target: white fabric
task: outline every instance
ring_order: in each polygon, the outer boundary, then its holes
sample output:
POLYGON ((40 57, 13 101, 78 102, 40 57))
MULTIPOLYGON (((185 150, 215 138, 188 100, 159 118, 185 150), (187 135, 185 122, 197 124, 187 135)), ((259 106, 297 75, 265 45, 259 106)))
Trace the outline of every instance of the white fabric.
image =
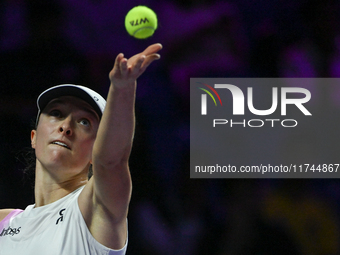
POLYGON ((34 205, 30 205, 21 213, 7 221, 5 228, 0 229, 0 255, 20 255, 24 254, 45 255, 110 255, 124 255, 126 252, 127 244, 120 250, 112 250, 104 246, 95 240, 89 231, 83 218, 78 205, 78 198, 83 186, 70 194, 53 203, 40 207, 34 209, 34 205))

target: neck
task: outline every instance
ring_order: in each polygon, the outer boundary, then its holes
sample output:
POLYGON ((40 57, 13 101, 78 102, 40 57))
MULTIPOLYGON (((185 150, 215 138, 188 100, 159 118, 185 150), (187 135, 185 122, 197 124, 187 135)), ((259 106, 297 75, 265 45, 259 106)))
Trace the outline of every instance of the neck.
POLYGON ((84 185, 88 182, 87 173, 88 172, 84 171, 79 174, 72 176, 62 178, 58 178, 55 176, 53 176, 47 171, 40 166, 37 165, 36 169, 35 186, 35 207, 43 206, 54 202, 64 197, 80 187, 84 185))

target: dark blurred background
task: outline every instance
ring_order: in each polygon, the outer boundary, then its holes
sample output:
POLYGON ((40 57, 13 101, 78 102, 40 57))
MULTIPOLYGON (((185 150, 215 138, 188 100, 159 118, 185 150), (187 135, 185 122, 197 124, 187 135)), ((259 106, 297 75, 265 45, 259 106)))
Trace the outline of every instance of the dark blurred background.
MULTIPOLYGON (((338 179, 208 179, 189 179, 189 77, 340 77, 340 2, 332 0, 256 0, 205 1, 179 0, 175 1, 155 0, 138 1, 88 0, 1 0, 0 5, 0 84, 1 88, 0 111, 1 120, 0 135, 0 208, 23 208, 34 202, 32 183, 22 171, 25 167, 24 156, 30 145, 30 131, 37 112, 35 99, 45 89, 57 84, 72 83, 88 86, 106 96, 109 84, 108 75, 117 54, 122 52, 128 57, 139 52, 152 43, 161 42, 164 47, 161 60, 154 62, 138 81, 136 108, 137 127, 130 165, 134 187, 129 216, 129 255, 200 255, 287 254, 324 255, 339 254, 339 221, 340 183, 338 179), (138 40, 128 35, 124 27, 124 17, 131 8, 140 4, 150 6, 158 14, 159 28, 151 38, 138 40)), ((280 139, 274 139, 271 145, 277 151, 282 162, 294 160, 297 156, 307 162, 318 159, 321 164, 339 153, 330 146, 321 152, 318 145, 329 140, 339 141, 338 130, 323 128, 322 123, 339 121, 340 99, 340 87, 310 86, 316 110, 329 113, 320 125, 309 125, 304 134, 291 132, 280 139), (323 139, 316 140, 316 134, 323 139)), ((246 140, 238 146, 248 146, 246 140)))

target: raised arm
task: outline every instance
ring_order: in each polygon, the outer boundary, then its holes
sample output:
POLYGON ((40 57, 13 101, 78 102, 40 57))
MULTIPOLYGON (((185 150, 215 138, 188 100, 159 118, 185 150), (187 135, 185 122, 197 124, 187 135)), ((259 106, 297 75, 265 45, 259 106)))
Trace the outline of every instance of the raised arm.
POLYGON ((110 241, 104 237, 106 232, 112 235, 113 227, 115 233, 112 239, 120 240, 115 246, 120 247, 126 236, 126 220, 132 187, 128 161, 131 150, 134 133, 135 119, 134 111, 136 88, 136 80, 154 60, 161 58, 157 53, 162 47, 160 44, 153 44, 140 53, 128 59, 126 59, 122 53, 117 56, 114 66, 109 75, 111 83, 108 94, 106 107, 100 123, 93 149, 93 176, 84 191, 79 200, 80 207, 86 222, 93 236, 104 245, 110 246, 110 241), (102 231, 106 224, 109 225, 107 231, 102 231), (83 205, 89 203, 88 207, 83 205), (90 198, 90 202, 85 200, 90 198), (105 224, 100 224, 103 220, 105 224), (100 231, 104 234, 96 233, 100 231))

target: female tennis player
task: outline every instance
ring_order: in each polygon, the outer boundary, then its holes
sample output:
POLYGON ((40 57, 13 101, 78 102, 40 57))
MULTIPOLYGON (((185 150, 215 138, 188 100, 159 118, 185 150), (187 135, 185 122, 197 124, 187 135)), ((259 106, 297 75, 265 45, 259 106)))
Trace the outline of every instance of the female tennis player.
POLYGON ((121 52, 116 58, 114 66, 109 74, 110 84, 107 100, 91 89, 78 85, 66 84, 55 86, 41 93, 37 100, 38 110, 36 129, 31 131, 31 143, 36 155, 35 180, 35 204, 28 206, 25 210, 11 209, 0 210, 0 255, 32 254, 39 255, 64 255, 125 254, 128 241, 127 217, 132 187, 128 161, 132 145, 134 132, 134 108, 137 79, 153 61, 160 58, 158 52, 163 46, 159 44, 154 44, 127 60, 121 52), (90 167, 93 171, 93 175, 89 180, 88 175, 90 167))

